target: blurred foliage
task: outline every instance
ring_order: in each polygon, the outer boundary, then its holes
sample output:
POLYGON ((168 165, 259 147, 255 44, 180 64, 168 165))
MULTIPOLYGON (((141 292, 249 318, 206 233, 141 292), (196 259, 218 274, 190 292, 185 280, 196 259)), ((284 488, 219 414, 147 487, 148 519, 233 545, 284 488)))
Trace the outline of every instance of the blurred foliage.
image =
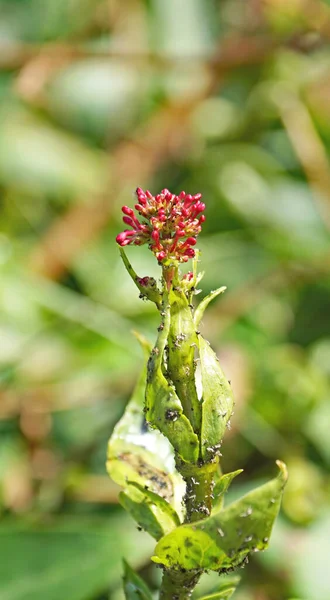
MULTIPOLYGON (((202 192, 207 206, 207 219, 202 237, 203 296, 222 284, 229 290, 212 304, 200 327, 217 349, 223 368, 232 381, 236 400, 235 416, 224 445, 223 466, 225 473, 244 466, 244 473, 232 484, 232 499, 265 480, 274 458, 288 463, 290 477, 272 544, 264 555, 256 555, 243 576, 234 600, 329 600, 330 510, 330 280, 330 160, 330 2, 319 0, 166 0, 0 0, 0 271, 0 423, 1 599, 6 600, 53 599, 90 600, 121 599, 121 555, 143 576, 151 590, 157 589, 160 573, 148 560, 153 547, 118 505, 118 490, 105 473, 106 444, 138 377, 143 357, 130 330, 137 329, 154 342, 158 318, 151 303, 141 302, 120 261, 114 238, 120 229, 120 204, 131 204, 135 186, 202 192)), ((144 247, 128 253, 138 274, 159 277, 158 269, 144 247)), ((202 579, 199 593, 210 595, 218 583, 210 576, 202 579)))

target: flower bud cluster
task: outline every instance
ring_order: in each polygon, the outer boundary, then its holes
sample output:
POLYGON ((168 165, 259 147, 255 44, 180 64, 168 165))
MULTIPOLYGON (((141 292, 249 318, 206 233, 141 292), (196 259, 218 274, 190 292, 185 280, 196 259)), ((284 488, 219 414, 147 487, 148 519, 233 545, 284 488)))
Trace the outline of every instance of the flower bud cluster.
POLYGON ((195 256, 194 247, 197 241, 197 236, 200 232, 202 224, 205 220, 205 216, 201 214, 205 208, 205 204, 201 201, 201 194, 199 193, 193 196, 182 191, 178 196, 164 189, 154 197, 148 190, 144 192, 141 188, 137 188, 136 193, 138 202, 134 205, 139 217, 139 219, 133 210, 126 205, 122 209, 124 216, 122 221, 132 229, 126 229, 115 238, 120 247, 132 244, 139 245, 147 243, 159 262, 161 263, 169 259, 181 262, 186 262, 195 256))

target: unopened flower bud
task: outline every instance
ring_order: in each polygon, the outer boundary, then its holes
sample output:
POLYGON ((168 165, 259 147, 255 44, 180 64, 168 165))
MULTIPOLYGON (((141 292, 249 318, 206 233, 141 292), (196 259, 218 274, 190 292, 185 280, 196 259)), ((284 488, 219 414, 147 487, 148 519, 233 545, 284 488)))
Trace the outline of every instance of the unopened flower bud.
POLYGON ((116 238, 120 245, 132 244, 137 245, 148 243, 150 248, 160 262, 166 259, 179 262, 185 262, 195 254, 191 247, 196 244, 196 239, 201 230, 201 225, 205 219, 204 215, 199 214, 205 209, 205 204, 200 201, 201 194, 187 194, 183 191, 178 195, 174 195, 166 187, 154 197, 148 189, 145 193, 141 188, 137 188, 136 193, 139 202, 135 206, 136 214, 128 205, 122 208, 124 215, 123 220, 125 224, 130 226, 132 230, 126 230, 116 238))

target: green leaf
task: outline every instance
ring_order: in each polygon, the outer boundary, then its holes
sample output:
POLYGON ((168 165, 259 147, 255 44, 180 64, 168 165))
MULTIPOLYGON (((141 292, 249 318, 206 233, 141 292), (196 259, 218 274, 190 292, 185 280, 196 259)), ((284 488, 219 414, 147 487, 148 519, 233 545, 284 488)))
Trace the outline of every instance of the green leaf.
POLYGON ((227 289, 225 285, 213 291, 203 299, 197 307, 195 311, 194 318, 194 324, 196 329, 197 329, 207 307, 212 300, 222 293, 227 289))
POLYGON ((140 576, 136 574, 134 571, 124 559, 123 563, 124 567, 124 575, 123 579, 124 583, 124 588, 125 596, 126 600, 152 600, 152 595, 149 589, 146 584, 140 576))
POLYGON ((202 417, 201 442, 203 459, 207 461, 213 458, 219 453, 220 448, 227 424, 232 414, 233 404, 233 394, 229 383, 221 370, 216 354, 211 348, 208 342, 201 336, 199 336, 199 345, 201 369, 203 392, 202 417))
POLYGON ((213 491, 214 499, 212 511, 212 515, 218 512, 222 509, 224 498, 224 496, 228 489, 233 479, 238 475, 243 472, 243 468, 235 471, 221 476, 216 483, 213 491))
POLYGON ((90 518, 85 513, 82 517, 58 518, 50 518, 42 525, 29 525, 18 521, 2 522, 0 529, 0 562, 1 600, 82 600, 99 597, 110 585, 113 590, 120 582, 121 561, 123 556, 127 557, 135 568, 143 567, 152 549, 153 541, 146 535, 137 531, 135 525, 125 513, 116 511, 115 515, 108 515, 104 518, 90 518))
POLYGON ((128 486, 126 490, 120 494, 120 501, 123 506, 132 516, 136 520, 138 524, 157 540, 173 530, 175 528, 180 525, 180 521, 178 515, 168 502, 162 497, 154 493, 142 486, 134 482, 128 482, 128 486))
POLYGON ((182 525, 159 541, 155 550, 155 555, 152 560, 165 566, 177 569, 208 569, 218 571, 222 571, 242 564, 249 553, 262 550, 267 547, 269 539, 275 519, 279 511, 282 494, 287 478, 287 471, 284 463, 276 461, 280 470, 277 477, 264 485, 249 493, 220 512, 204 520, 196 522, 192 525, 182 525))
POLYGON ((209 572, 207 571, 201 578, 194 591, 192 596, 193 600, 204 600, 204 597, 208 597, 217 594, 226 592, 236 589, 239 585, 241 578, 237 573, 226 573, 220 574, 216 572, 209 572))
POLYGON ((108 444, 107 470, 112 479, 121 486, 126 488, 129 482, 135 481, 143 486, 147 485, 152 492, 160 494, 179 508, 181 503, 182 480, 176 472, 175 468, 172 448, 167 439, 157 431, 148 429, 146 425, 143 411, 147 370, 146 365, 151 346, 146 340, 139 338, 145 353, 145 364, 132 396, 121 419, 115 427, 108 444))
POLYGON ((194 432, 190 422, 183 412, 181 403, 172 384, 168 382, 164 375, 162 370, 164 350, 167 342, 170 325, 170 311, 165 299, 163 311, 165 316, 158 337, 156 344, 149 359, 146 392, 146 416, 147 420, 153 427, 157 427, 168 439, 176 451, 184 461, 193 463, 197 462, 199 453, 199 441, 197 436, 194 432))
POLYGON ((120 255, 124 263, 126 269, 128 273, 139 290, 141 295, 151 301, 155 303, 159 309, 161 305, 162 298, 161 294, 156 284, 156 280, 151 277, 145 278, 141 278, 137 275, 128 259, 126 254, 123 248, 119 246, 120 255), (147 285, 143 284, 144 279, 148 279, 147 285))

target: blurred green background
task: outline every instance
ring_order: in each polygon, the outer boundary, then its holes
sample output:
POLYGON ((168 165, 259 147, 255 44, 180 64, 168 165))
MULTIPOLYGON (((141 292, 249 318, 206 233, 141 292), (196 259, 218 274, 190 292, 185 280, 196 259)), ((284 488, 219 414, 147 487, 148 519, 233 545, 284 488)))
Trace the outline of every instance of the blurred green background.
MULTIPOLYGON (((330 279, 330 1, 311 0, 0 0, 0 437, 0 600, 121 600, 121 555, 156 588, 161 574, 148 561, 154 543, 139 531, 117 503, 118 490, 104 472, 107 440, 128 399, 141 365, 141 354, 131 329, 137 329, 154 341, 158 323, 154 306, 141 300, 121 265, 114 237, 122 229, 120 206, 133 204, 133 190, 140 185, 156 193, 165 186, 174 192, 203 193, 207 218, 199 246, 202 251, 203 295, 224 284, 229 291, 212 305, 204 319, 203 331, 216 349, 236 396, 235 416, 224 445, 223 470, 245 468, 233 488, 235 495, 273 475, 275 458, 287 462, 291 476, 269 551, 252 559, 234 600, 330 600, 330 279)), ((138 274, 159 276, 158 267, 146 247, 128 249, 138 274)))

